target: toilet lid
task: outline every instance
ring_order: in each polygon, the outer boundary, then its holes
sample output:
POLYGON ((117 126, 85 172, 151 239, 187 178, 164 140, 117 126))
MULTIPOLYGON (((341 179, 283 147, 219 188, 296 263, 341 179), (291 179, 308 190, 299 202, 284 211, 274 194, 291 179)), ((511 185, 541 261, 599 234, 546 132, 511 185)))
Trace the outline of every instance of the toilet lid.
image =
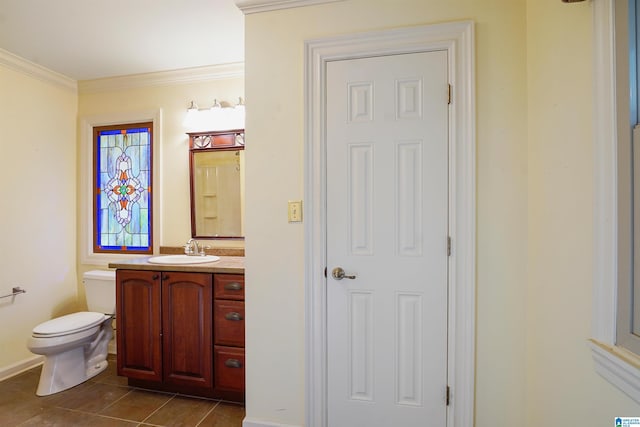
POLYGON ((33 336, 47 336, 52 337, 77 332, 91 328, 98 325, 104 321, 106 317, 103 313, 91 312, 77 312, 50 320, 40 324, 33 329, 33 336))

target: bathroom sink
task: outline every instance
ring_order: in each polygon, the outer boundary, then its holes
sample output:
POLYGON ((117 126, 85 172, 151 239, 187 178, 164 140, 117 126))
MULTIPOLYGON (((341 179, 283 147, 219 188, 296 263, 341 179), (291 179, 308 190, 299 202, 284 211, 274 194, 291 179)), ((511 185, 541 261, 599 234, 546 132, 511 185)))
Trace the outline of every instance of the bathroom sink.
POLYGON ((210 255, 200 256, 178 255, 164 255, 160 256, 155 256, 148 259, 148 263, 159 264, 178 264, 182 265, 206 263, 218 261, 220 259, 218 256, 210 255))

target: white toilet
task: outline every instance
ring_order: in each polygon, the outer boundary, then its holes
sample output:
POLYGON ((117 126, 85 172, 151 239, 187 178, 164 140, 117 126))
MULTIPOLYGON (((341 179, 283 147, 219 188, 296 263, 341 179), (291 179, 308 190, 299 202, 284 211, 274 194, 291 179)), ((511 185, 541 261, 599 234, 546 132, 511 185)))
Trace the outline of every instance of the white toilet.
POLYGON ((53 394, 75 386, 102 372, 107 366, 108 345, 113 335, 112 322, 116 307, 115 271, 93 270, 83 274, 87 304, 90 312, 79 312, 59 317, 40 324, 34 328, 27 346, 31 352, 45 356, 44 362, 36 394, 42 396, 53 394))

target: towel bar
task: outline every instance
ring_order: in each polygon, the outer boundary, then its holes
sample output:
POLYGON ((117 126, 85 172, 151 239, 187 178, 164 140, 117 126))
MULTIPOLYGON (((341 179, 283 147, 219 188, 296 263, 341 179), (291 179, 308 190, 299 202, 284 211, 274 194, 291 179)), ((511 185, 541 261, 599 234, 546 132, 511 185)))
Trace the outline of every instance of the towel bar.
POLYGON ((2 298, 6 298, 15 296, 22 293, 26 293, 26 290, 22 289, 19 287, 13 287, 12 289, 12 293, 10 294, 0 296, 0 300, 2 298))

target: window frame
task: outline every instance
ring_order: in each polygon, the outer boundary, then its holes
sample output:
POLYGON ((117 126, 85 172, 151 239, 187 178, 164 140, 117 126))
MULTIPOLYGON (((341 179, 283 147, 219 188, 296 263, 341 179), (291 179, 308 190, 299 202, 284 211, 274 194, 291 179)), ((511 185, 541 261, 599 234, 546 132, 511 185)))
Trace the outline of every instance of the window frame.
POLYGON ((111 262, 127 259, 149 256, 148 254, 106 253, 94 251, 94 216, 93 183, 94 127, 147 122, 153 122, 152 174, 153 186, 152 213, 154 224, 152 234, 153 253, 159 253, 159 243, 162 239, 162 217, 161 207, 162 183, 160 174, 162 154, 162 109, 123 113, 113 113, 81 117, 80 122, 80 148, 79 152, 80 166, 79 184, 80 188, 80 226, 79 257, 80 264, 106 266, 111 262))
POLYGON ((616 150, 617 198, 617 239, 618 251, 617 255, 616 334, 615 342, 617 346, 622 347, 636 354, 640 354, 640 337, 633 333, 635 305, 633 301, 634 287, 638 285, 634 277, 637 273, 634 267, 634 202, 633 175, 632 130, 636 120, 635 110, 630 103, 636 98, 632 91, 636 87, 630 80, 632 63, 629 53, 630 47, 631 16, 629 15, 628 0, 617 0, 618 8, 614 2, 614 21, 615 31, 614 35, 616 116, 617 135, 615 141, 616 150))
POLYGON ((616 49, 615 2, 621 0, 596 0, 591 3, 593 8, 594 84, 594 233, 592 337, 589 341, 596 372, 640 404, 640 357, 617 344, 616 329, 618 309, 619 261, 629 257, 630 248, 620 244, 619 237, 620 227, 618 191, 619 187, 618 152, 619 123, 618 119, 626 104, 628 110, 629 101, 627 96, 617 97, 618 83, 625 80, 617 73, 621 70, 616 65, 616 49))
POLYGON ((137 254, 144 254, 148 255, 153 253, 153 232, 154 228, 153 211, 153 201, 154 193, 153 189, 154 183, 153 177, 154 165, 153 159, 154 143, 153 122, 130 123, 120 123, 115 125, 101 126, 93 126, 93 162, 92 167, 94 184, 92 197, 94 205, 93 216, 92 220, 93 224, 93 249, 94 253, 137 254), (138 248, 126 247, 105 247, 99 244, 100 236, 97 235, 100 230, 98 213, 99 209, 98 205, 99 197, 103 197, 104 191, 97 192, 98 181, 100 174, 98 170, 99 166, 99 147, 102 143, 98 140, 103 132, 111 132, 116 131, 119 133, 123 131, 126 135, 132 130, 138 130, 142 128, 149 130, 149 152, 151 155, 149 159, 149 169, 151 173, 149 179, 148 189, 150 189, 148 196, 151 203, 148 208, 149 240, 150 244, 146 247, 143 246, 138 248))

